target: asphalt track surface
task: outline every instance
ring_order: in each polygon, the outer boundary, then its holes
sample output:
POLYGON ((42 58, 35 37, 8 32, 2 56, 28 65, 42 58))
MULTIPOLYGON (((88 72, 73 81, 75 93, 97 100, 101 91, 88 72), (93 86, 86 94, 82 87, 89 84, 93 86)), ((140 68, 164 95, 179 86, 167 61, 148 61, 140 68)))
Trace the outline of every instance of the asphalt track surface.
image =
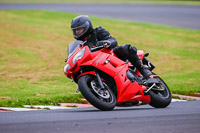
POLYGON ((189 101, 187 102, 175 102, 170 104, 167 108, 161 109, 156 109, 148 105, 139 106, 126 108, 116 108, 112 111, 100 111, 95 108, 65 109, 67 110, 49 110, 39 111, 17 112, 0 112, 0 133, 57 133, 55 132, 62 133, 199 133, 200 129, 200 101, 189 101))
POLYGON ((200 30, 200 6, 190 5, 133 5, 121 4, 123 5, 115 4, 111 4, 107 5, 101 4, 51 4, 0 4, 0 9, 25 9, 46 10, 68 12, 69 12, 86 15, 84 14, 90 15, 107 18, 121 19, 123 20, 139 22, 155 24, 171 26, 183 28, 190 29, 200 30))

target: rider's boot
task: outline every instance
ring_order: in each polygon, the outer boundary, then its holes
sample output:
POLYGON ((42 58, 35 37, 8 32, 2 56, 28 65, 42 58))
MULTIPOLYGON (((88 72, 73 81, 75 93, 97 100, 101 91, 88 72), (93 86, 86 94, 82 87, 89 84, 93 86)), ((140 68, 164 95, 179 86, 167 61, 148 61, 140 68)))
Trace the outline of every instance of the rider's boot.
POLYGON ((152 75, 151 71, 144 65, 141 63, 142 64, 138 67, 136 67, 143 76, 145 80, 146 79, 150 78, 150 75, 152 75))
POLYGON ((138 57, 132 59, 135 61, 131 62, 133 61, 130 61, 139 71, 143 76, 145 80, 146 79, 150 78, 150 75, 152 75, 151 71, 146 67, 148 66, 143 65, 142 61, 141 61, 140 57, 136 56, 138 57), (135 60, 136 58, 136 62, 135 60))
POLYGON ((137 54, 131 54, 131 58, 129 58, 129 60, 131 63, 132 64, 137 68, 142 75, 143 75, 144 79, 146 79, 150 78, 150 75, 152 75, 151 71, 144 65, 143 64, 140 58, 137 54))

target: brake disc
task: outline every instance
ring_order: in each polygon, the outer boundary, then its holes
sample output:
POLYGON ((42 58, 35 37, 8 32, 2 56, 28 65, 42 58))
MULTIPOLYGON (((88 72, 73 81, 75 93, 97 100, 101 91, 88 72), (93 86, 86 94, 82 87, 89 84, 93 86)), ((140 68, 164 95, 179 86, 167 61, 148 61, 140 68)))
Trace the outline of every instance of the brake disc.
MULTIPOLYGON (((91 81, 91 86, 95 93, 101 97, 105 99, 106 99, 110 98, 110 94, 108 90, 107 91, 106 86, 104 89, 100 88, 101 87, 97 85, 95 81, 91 81)), ((105 83, 104 82, 104 84, 105 84, 105 83)))

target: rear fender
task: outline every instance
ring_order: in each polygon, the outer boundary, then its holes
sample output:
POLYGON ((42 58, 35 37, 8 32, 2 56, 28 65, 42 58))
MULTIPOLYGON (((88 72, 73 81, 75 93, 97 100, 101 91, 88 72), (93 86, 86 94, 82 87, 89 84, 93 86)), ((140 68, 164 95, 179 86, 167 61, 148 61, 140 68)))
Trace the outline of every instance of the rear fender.
POLYGON ((144 65, 147 65, 148 66, 150 71, 152 71, 155 67, 148 59, 144 57, 142 61, 144 65))

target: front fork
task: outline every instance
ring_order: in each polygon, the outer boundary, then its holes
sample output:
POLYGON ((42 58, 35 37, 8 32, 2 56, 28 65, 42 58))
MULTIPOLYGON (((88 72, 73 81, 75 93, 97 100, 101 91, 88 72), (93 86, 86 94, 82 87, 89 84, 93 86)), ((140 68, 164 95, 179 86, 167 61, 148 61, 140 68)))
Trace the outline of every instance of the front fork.
MULTIPOLYGON (((83 73, 77 77, 79 78, 84 75, 89 74, 93 75, 97 77, 97 80, 101 88, 104 89, 104 86, 100 76, 98 70, 94 70, 96 71, 92 71, 83 73)), ((79 87, 76 91, 77 94, 79 91, 79 87)))
POLYGON ((97 70, 95 70, 96 75, 97 79, 98 82, 102 90, 103 89, 104 89, 103 83, 97 70))

